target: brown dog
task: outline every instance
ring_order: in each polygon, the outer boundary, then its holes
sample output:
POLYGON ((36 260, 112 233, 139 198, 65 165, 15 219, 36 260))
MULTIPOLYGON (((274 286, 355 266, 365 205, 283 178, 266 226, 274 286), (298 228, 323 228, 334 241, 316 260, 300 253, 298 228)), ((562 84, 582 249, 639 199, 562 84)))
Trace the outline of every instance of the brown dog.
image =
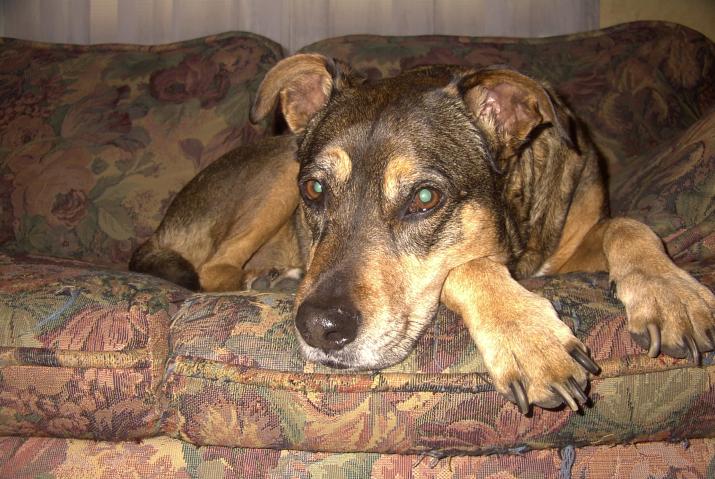
POLYGON ((599 372, 583 345, 560 320, 549 301, 523 288, 516 280, 530 276, 577 271, 608 271, 628 314, 630 331, 652 357, 662 352, 699 361, 699 354, 715 347, 715 296, 669 260, 659 239, 645 225, 625 218, 608 219, 606 192, 595 149, 566 108, 539 83, 514 71, 496 68, 480 70, 443 66, 419 68, 378 82, 361 82, 345 67, 317 54, 302 54, 281 61, 265 77, 251 113, 254 120, 262 119, 279 102, 288 125, 298 136, 272 139, 240 149, 206 168, 176 197, 156 234, 136 252, 129 267, 206 291, 229 290, 254 285, 268 286, 295 275, 295 267, 307 270, 295 297, 295 321, 304 355, 310 360, 341 368, 372 369, 402 361, 432 318, 440 300, 463 317, 498 390, 527 412, 531 403, 550 408, 564 402, 574 409, 587 400, 583 391, 589 374, 599 372), (272 274, 274 266, 289 274, 272 274))

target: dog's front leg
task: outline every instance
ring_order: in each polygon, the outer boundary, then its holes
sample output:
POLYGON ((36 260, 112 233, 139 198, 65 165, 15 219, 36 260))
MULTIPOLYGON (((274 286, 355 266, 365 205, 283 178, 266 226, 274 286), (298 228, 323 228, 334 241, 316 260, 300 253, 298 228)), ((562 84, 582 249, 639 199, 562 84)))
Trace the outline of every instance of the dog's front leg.
POLYGON ((636 341, 648 351, 649 356, 656 357, 661 351, 671 356, 681 358, 688 356, 695 362, 699 362, 700 353, 715 348, 715 297, 709 289, 696 281, 692 276, 675 265, 667 255, 659 238, 645 225, 635 220, 624 218, 607 219, 593 229, 586 241, 601 241, 611 281, 615 283, 617 295, 624 304, 627 312, 629 329, 636 341))
POLYGON ((496 389, 518 405, 523 413, 527 414, 531 403, 544 407, 554 407, 564 402, 575 410, 587 400, 584 390, 588 377, 587 371, 596 374, 600 369, 589 356, 586 348, 572 333, 569 327, 561 321, 548 300, 527 290, 512 278, 506 266, 484 258, 471 261, 452 270, 447 277, 442 292, 442 300, 448 307, 462 316, 484 360, 496 389))

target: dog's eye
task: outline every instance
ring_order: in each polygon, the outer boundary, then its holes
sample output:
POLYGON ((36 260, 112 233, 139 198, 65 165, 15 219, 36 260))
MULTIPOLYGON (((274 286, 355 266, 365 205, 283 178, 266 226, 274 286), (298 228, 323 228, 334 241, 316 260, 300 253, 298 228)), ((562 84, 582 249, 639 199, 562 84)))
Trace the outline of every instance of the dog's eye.
POLYGON ((426 187, 422 187, 415 193, 407 210, 407 214, 413 214, 425 212, 434 208, 439 205, 442 197, 440 192, 432 188, 426 187))
POLYGON ((303 189, 304 195, 306 199, 312 202, 316 202, 321 199, 324 191, 324 186, 318 180, 311 179, 303 183, 303 189))

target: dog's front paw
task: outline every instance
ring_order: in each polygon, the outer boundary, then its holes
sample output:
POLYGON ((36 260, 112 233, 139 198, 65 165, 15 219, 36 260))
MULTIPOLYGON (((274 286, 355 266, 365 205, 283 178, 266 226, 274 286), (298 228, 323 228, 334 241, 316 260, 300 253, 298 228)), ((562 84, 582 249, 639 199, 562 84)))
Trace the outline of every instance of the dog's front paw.
POLYGON ((700 363, 700 353, 715 349, 715 297, 709 289, 698 282, 686 272, 673 265, 658 274, 648 274, 641 270, 634 270, 616 281, 616 292, 618 297, 625 305, 628 318, 628 328, 636 342, 647 350, 650 357, 655 357, 661 352, 677 358, 689 357, 696 363, 700 363))
POLYGON ((579 404, 586 404, 588 399, 585 393, 589 372, 596 375, 600 368, 590 357, 586 348, 572 333, 569 327, 561 321, 548 300, 535 294, 528 292, 514 302, 512 307, 502 313, 510 316, 501 321, 493 321, 495 327, 479 332, 479 345, 496 389, 518 405, 523 414, 528 414, 531 403, 548 409, 566 403, 572 410, 579 410, 579 404))

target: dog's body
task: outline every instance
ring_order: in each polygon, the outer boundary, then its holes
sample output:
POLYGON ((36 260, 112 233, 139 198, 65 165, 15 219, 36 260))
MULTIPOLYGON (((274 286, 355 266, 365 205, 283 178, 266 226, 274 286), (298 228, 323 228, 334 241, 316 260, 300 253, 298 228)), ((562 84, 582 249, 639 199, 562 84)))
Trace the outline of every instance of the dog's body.
POLYGON ((374 83, 363 82, 343 67, 320 55, 297 55, 280 62, 264 79, 251 115, 256 120, 266 115, 279 100, 289 128, 300 136, 273 139, 240 150, 208 167, 177 196, 157 232, 132 257, 131 269, 151 273, 185 285, 210 291, 272 285, 295 277, 295 267, 307 270, 295 300, 296 325, 305 357, 331 366, 359 369, 381 368, 403 359, 432 318, 440 300, 462 316, 483 357, 497 389, 528 411, 530 402, 549 408, 565 402, 574 409, 585 400, 586 373, 599 371, 584 347, 558 318, 549 301, 520 287, 517 278, 574 271, 608 271, 628 312, 630 330, 653 357, 662 352, 699 361, 699 353, 715 347, 715 296, 669 260, 659 239, 644 225, 629 219, 608 219, 606 191, 595 149, 567 109, 540 84, 511 70, 425 67, 374 83))

